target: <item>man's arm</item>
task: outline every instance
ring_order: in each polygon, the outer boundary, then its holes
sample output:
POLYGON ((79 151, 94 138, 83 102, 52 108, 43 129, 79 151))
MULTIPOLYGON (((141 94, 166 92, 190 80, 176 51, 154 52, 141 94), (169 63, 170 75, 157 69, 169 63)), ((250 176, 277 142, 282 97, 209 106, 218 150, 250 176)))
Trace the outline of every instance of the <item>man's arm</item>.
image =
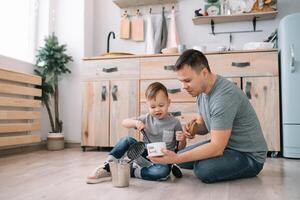
POLYGON ((189 151, 185 152, 181 154, 176 154, 172 151, 164 150, 165 155, 161 157, 149 157, 152 162, 156 163, 167 164, 178 163, 182 163, 210 158, 211 158, 223 155, 225 149, 231 134, 231 129, 227 129, 229 130, 212 130, 211 133, 211 141, 208 143, 204 144, 189 151))

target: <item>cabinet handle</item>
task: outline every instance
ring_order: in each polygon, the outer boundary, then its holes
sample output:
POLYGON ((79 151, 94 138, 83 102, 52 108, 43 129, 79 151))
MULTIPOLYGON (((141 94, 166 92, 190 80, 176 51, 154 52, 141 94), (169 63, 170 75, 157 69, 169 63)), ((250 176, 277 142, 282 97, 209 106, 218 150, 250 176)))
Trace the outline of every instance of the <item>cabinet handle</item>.
POLYGON ((118 71, 118 67, 113 67, 111 68, 103 68, 102 71, 108 73, 114 72, 118 71))
POLYGON ((181 112, 179 111, 175 111, 177 112, 171 112, 169 113, 175 117, 180 116, 181 116, 181 112))
POLYGON ((174 89, 167 89, 167 92, 171 94, 177 93, 181 92, 181 88, 176 88, 174 89))
POLYGON ((173 65, 165 65, 164 68, 164 70, 175 71, 175 66, 173 65))
POLYGON ((102 86, 101 99, 102 101, 106 101, 106 97, 107 91, 106 86, 102 86))
POLYGON ((293 73, 294 73, 296 69, 295 68, 295 61, 294 46, 292 45, 290 45, 291 58, 290 65, 290 72, 293 73))
POLYGON ((245 67, 250 66, 250 62, 232 62, 232 66, 235 67, 245 67))
POLYGON ((117 101, 117 97, 118 87, 117 85, 114 85, 112 89, 112 95, 113 101, 117 101))
POLYGON ((248 99, 251 99, 251 94, 250 90, 251 92, 251 87, 252 83, 250 82, 246 82, 246 89, 245 87, 246 91, 246 97, 247 95, 248 99))

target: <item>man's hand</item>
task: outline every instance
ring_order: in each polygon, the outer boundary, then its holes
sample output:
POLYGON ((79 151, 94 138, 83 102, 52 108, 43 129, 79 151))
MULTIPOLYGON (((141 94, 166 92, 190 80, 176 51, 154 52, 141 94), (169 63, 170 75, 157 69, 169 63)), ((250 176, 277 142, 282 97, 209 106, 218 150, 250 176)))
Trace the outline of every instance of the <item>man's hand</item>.
POLYGON ((162 151, 164 154, 163 156, 157 157, 149 157, 149 156, 146 158, 150 159, 151 162, 158 164, 173 164, 177 162, 178 156, 177 154, 172 151, 170 151, 166 149, 162 149, 162 151))
POLYGON ((186 124, 183 129, 184 130, 182 135, 186 138, 191 139, 192 139, 196 136, 191 135, 190 131, 191 125, 195 120, 196 122, 196 118, 194 119, 193 119, 186 124))

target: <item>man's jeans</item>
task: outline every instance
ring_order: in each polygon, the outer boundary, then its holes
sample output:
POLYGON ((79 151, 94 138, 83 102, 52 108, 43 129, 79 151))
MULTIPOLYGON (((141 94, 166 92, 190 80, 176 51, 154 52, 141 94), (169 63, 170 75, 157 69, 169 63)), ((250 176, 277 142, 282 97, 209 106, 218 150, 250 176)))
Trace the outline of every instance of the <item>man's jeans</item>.
MULTIPOLYGON (((153 180, 151 181, 163 180, 167 179, 170 173, 171 169, 170 165, 152 164, 151 166, 147 167, 143 167, 141 170, 141 178, 145 180, 153 180)), ((110 155, 114 156, 115 158, 119 159, 126 153, 130 146, 137 142, 134 138, 130 137, 127 136, 120 139, 109 154, 110 155)), ((147 155, 147 151, 145 150, 142 156, 143 156, 145 159, 147 155)))
MULTIPOLYGON (((207 183, 212 183, 221 181, 252 177, 256 176, 263 168, 263 164, 259 163, 250 157, 245 153, 230 149, 225 149, 223 156, 203 160, 195 161, 179 164, 180 167, 186 169, 193 169, 194 173, 202 182, 207 183)), ((182 150, 177 153, 182 153, 197 147, 210 141, 206 141, 201 143, 200 143, 189 146, 182 150)))

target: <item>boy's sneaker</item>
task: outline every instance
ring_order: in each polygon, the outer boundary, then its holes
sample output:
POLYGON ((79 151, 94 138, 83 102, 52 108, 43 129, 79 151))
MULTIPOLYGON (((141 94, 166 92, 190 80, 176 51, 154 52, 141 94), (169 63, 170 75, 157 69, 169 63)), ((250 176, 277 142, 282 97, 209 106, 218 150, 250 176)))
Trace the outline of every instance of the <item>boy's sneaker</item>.
POLYGON ((173 175, 177 178, 182 178, 182 173, 179 166, 175 164, 174 165, 173 163, 172 168, 171 170, 173 175))
POLYGON ((97 168, 93 171, 93 173, 87 177, 86 183, 90 184, 94 184, 106 181, 111 180, 111 173, 104 169, 104 166, 101 166, 97 168))

